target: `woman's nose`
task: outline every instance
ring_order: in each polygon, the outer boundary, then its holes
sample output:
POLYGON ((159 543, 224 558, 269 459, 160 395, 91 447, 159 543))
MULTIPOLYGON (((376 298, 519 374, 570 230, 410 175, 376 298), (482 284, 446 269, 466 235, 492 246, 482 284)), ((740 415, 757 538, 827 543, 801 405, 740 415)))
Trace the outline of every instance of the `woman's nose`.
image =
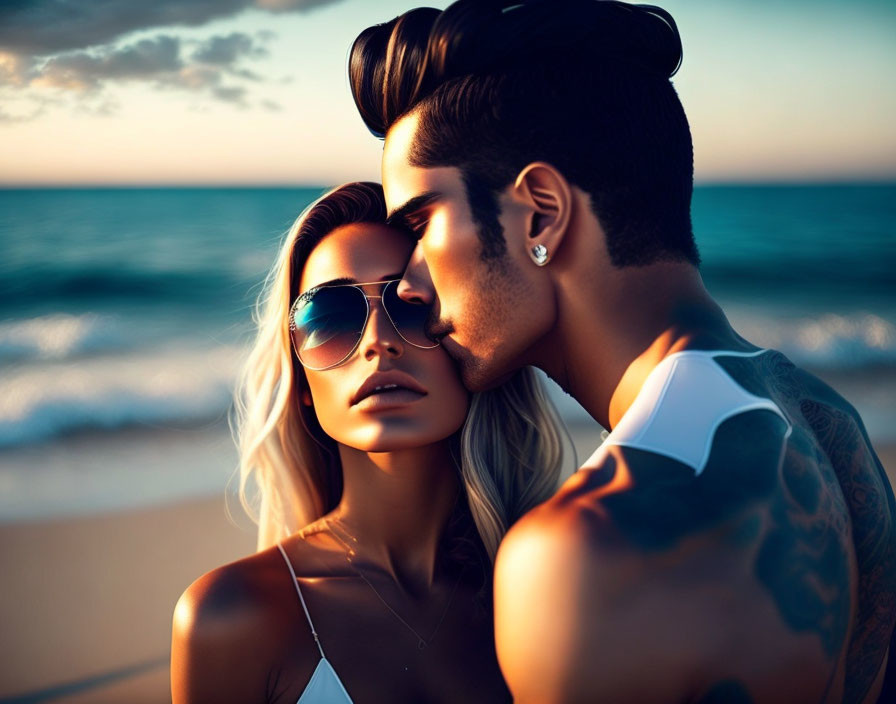
POLYGON ((361 353, 366 360, 370 360, 377 356, 388 356, 394 358, 400 357, 404 350, 403 341, 392 323, 383 306, 380 298, 375 301, 371 301, 371 311, 360 344, 361 353))

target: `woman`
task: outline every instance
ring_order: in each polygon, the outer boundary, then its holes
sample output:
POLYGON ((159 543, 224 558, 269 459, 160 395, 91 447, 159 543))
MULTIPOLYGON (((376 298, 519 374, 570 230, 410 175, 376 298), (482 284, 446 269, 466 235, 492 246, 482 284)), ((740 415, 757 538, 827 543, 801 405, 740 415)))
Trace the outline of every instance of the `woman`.
POLYGON ((556 415, 530 369, 522 371, 498 389, 470 397, 445 351, 423 333, 429 309, 399 299, 396 288, 414 244, 407 234, 387 226, 381 187, 368 182, 340 186, 311 206, 290 231, 259 308, 259 333, 240 388, 241 497, 259 522, 259 553, 207 573, 187 589, 175 609, 172 656, 173 702, 321 702, 508 701, 494 651, 490 602, 491 564, 502 536, 512 522, 555 491, 562 457, 556 415))

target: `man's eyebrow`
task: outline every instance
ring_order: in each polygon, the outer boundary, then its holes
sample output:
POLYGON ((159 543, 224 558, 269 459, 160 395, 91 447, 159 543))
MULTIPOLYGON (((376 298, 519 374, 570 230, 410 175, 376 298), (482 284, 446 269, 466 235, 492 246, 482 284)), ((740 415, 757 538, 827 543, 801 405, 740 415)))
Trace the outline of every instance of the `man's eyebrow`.
POLYGON ((407 222, 412 214, 422 209, 441 197, 441 194, 435 191, 427 191, 410 199, 390 213, 387 218, 386 224, 390 226, 401 227, 407 227, 407 222))

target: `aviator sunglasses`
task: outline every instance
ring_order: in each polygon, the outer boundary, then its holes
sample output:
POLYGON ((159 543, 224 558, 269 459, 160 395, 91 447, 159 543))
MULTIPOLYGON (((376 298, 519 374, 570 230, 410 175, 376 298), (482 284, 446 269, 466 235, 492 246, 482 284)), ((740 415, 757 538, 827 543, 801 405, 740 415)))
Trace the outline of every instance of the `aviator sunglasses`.
POLYGON ((380 299, 383 309, 399 336, 410 345, 423 349, 435 348, 440 344, 425 335, 425 325, 432 306, 412 303, 402 300, 397 293, 399 278, 385 281, 325 285, 313 288, 298 296, 290 308, 289 327, 293 345, 299 360, 304 367, 317 371, 330 369, 344 363, 358 347, 370 316, 370 299, 380 299), (368 295, 361 286, 381 285, 380 295, 368 295))

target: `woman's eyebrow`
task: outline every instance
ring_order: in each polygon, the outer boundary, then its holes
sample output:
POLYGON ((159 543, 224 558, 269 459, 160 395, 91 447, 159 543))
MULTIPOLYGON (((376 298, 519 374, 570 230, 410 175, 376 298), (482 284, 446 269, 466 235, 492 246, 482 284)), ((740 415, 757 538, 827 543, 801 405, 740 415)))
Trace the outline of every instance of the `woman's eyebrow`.
POLYGON ((431 204, 436 200, 440 198, 441 194, 435 191, 428 191, 410 199, 400 206, 392 211, 387 218, 386 223, 388 226, 408 228, 410 219, 413 214, 431 204))
POLYGON ((339 277, 341 278, 336 278, 322 282, 308 288, 307 290, 309 290, 326 286, 332 286, 346 284, 352 284, 357 283, 357 280, 351 277, 339 277))
POLYGON ((305 292, 318 288, 330 286, 335 286, 348 284, 371 283, 401 279, 404 273, 403 270, 380 277, 373 281, 358 282, 360 281, 352 277, 342 277, 329 280, 319 283, 307 288, 305 292))

